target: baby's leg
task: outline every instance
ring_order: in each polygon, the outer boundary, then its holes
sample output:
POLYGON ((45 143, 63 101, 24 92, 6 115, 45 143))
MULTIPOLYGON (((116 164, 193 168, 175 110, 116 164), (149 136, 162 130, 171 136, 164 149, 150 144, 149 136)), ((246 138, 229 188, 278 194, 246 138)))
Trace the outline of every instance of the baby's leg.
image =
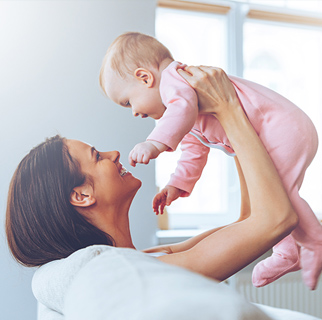
POLYGON ((297 187, 289 194, 290 199, 294 208, 298 215, 299 219, 299 224, 293 232, 274 247, 272 256, 258 263, 253 270, 253 284, 258 287, 266 285, 276 280, 287 273, 299 270, 301 264, 302 270, 302 276, 304 283, 313 291, 315 288, 322 270, 322 227, 320 223, 312 210, 305 200, 300 197, 297 187), (302 246, 300 255, 299 254, 299 247, 296 242, 302 246), (300 265, 299 262, 299 256, 300 258, 300 265))
POLYGON ((288 236, 281 240, 278 244, 273 247, 273 254, 269 257, 260 262, 254 267, 252 275, 252 279, 253 285, 257 287, 261 287, 273 282, 278 279, 282 276, 288 273, 300 270, 300 255, 299 257, 300 249, 296 243, 292 235, 288 235, 288 236))
POLYGON ((293 206, 298 214, 299 219, 299 223, 296 229, 273 248, 273 252, 272 256, 258 263, 253 270, 253 284, 258 287, 266 285, 276 280, 287 273, 299 270, 302 266, 302 277, 304 282, 311 290, 315 289, 320 275, 322 271, 322 227, 312 210, 305 200, 301 198, 297 190, 294 190, 289 196, 293 206), (301 249, 296 243, 301 244, 301 249))
POLYGON ((310 207, 305 200, 301 198, 296 190, 290 195, 291 201, 299 217, 299 223, 297 228, 292 233, 294 238, 301 246, 301 257, 302 277, 304 282, 311 290, 315 289, 320 275, 322 271, 322 226, 318 220, 310 207))
POLYGON ((299 217, 299 225, 288 237, 273 248, 273 255, 256 265, 253 272, 253 282, 255 286, 262 286, 274 281, 283 275, 289 272, 298 270, 300 266, 298 262, 299 258, 299 249, 294 240, 306 249, 301 250, 301 266, 303 269, 303 279, 305 283, 309 288, 314 289, 322 269, 322 227, 316 217, 309 205, 300 197, 298 192, 303 181, 305 172, 315 155, 317 147, 317 135, 314 127, 308 118, 305 125, 296 131, 290 129, 293 134, 288 136, 279 134, 274 144, 266 135, 262 139, 283 181, 285 188, 288 193, 293 206, 299 217), (286 136, 287 140, 283 141, 286 136))

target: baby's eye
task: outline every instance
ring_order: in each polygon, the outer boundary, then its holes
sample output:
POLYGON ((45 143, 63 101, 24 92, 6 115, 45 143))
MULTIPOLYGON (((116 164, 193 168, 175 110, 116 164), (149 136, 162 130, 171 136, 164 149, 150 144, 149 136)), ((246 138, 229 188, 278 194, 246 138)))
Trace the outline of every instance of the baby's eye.
POLYGON ((129 107, 130 106, 131 106, 128 100, 125 104, 125 106, 129 107))
POLYGON ((99 151, 98 153, 97 151, 96 156, 97 161, 99 161, 101 158, 99 151))

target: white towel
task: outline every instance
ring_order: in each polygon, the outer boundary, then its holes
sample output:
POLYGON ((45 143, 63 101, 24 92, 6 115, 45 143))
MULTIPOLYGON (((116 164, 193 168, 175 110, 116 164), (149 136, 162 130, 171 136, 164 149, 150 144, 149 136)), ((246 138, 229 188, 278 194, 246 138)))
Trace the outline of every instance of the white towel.
POLYGON ((103 246, 93 246, 77 251, 68 258, 52 262, 39 268, 34 275, 32 286, 34 295, 41 304, 41 311, 39 320, 107 320, 175 320, 179 319, 192 320, 237 320, 241 319, 254 320, 287 320, 291 319, 306 320, 313 320, 314 318, 301 314, 288 312, 279 313, 279 309, 270 310, 263 308, 264 312, 256 306, 250 303, 226 285, 181 268, 163 263, 155 258, 133 249, 118 248, 103 246))
POLYGON ((97 246, 92 246, 79 250, 68 257, 69 258, 54 261, 41 266, 35 273, 32 280, 32 290, 34 295, 38 302, 47 307, 63 315, 64 302, 64 298, 67 291, 76 274, 91 260, 99 255, 100 253, 109 249, 109 247, 104 245, 97 246))
POLYGON ((58 313, 65 320, 98 320, 113 319, 117 320, 132 319, 142 320, 175 319, 195 320, 212 319, 229 320, 242 319, 242 315, 247 315, 249 319, 270 319, 227 286, 181 268, 162 263, 155 258, 133 249, 117 248, 105 246, 92 246, 76 252, 67 258, 49 263, 41 267, 36 271, 32 283, 33 292, 36 298, 41 304, 58 313))

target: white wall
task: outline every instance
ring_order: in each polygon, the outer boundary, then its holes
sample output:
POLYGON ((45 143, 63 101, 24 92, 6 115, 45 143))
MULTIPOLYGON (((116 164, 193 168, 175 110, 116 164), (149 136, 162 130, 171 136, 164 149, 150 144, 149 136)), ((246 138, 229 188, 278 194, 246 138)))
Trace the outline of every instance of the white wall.
MULTIPOLYGON (((0 318, 4 320, 36 319, 36 304, 31 292, 30 283, 33 270, 28 270, 17 265, 10 256, 5 243, 4 224, 7 191, 10 179, 18 163, 29 150, 49 136, 59 133, 64 136, 89 142, 101 150, 119 150, 124 163, 128 168, 127 155, 136 142, 143 141, 154 125, 153 120, 138 120, 133 118, 129 110, 124 110, 107 100, 100 92, 98 84, 98 75, 102 59, 109 44, 120 33, 132 30, 139 31, 153 35, 155 0, 43 1, 0 1, 0 153, 0 216, 1 220, 0 237, 0 318)), ((130 170, 144 182, 134 202, 130 213, 132 233, 135 245, 140 249, 154 244, 155 239, 156 219, 151 210, 151 201, 155 192, 154 175, 154 164, 130 170)))

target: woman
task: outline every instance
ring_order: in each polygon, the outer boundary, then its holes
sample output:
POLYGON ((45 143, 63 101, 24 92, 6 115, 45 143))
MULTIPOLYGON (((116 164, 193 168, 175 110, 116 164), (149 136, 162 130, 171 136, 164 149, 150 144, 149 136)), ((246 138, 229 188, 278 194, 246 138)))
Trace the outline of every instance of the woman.
MULTIPOLYGON (((10 186, 6 220, 6 228, 8 243, 14 257, 21 263, 27 266, 39 266, 51 261, 67 257, 79 249, 95 244, 103 244, 119 247, 134 248, 130 232, 128 212, 132 201, 142 183, 121 165, 119 151, 99 152, 94 148, 82 142, 54 137, 35 148, 22 160, 15 173, 10 186)), ((157 258, 163 262, 180 266, 213 278, 219 280, 224 280, 264 253, 293 230, 297 223, 297 218, 278 175, 266 151, 246 117, 239 103, 231 83, 223 71, 219 69, 200 67, 189 67, 183 75, 197 91, 201 112, 212 113, 221 123, 237 155, 241 170, 241 184, 246 184, 250 202, 245 208, 250 210, 244 214, 244 219, 225 228, 211 230, 180 244, 146 250, 150 253, 160 251, 166 253, 157 258)))

